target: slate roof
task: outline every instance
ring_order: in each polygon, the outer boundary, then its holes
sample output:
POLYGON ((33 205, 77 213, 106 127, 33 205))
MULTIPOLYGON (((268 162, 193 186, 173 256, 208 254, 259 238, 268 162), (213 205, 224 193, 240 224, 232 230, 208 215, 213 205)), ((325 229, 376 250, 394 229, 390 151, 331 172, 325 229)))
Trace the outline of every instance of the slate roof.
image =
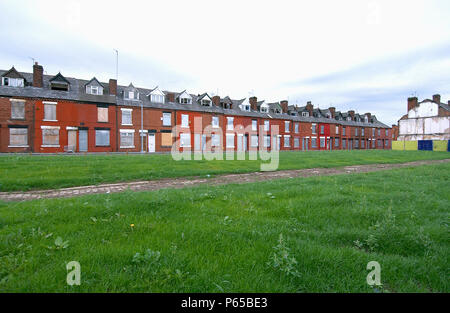
MULTIPOLYGON (((71 87, 69 91, 53 90, 50 89, 50 79, 54 77, 53 75, 43 75, 43 88, 39 88, 31 86, 20 87, 0 86, 0 96, 35 98, 54 100, 60 99, 65 100, 80 101, 94 103, 103 103, 114 104, 116 100, 114 95, 109 95, 109 83, 101 83, 104 89, 104 95, 96 95, 86 94, 85 90, 85 86, 88 80, 78 79, 67 77, 64 78, 70 82, 71 87)), ((31 82, 33 81, 33 77, 32 73, 19 72, 24 77, 26 81, 31 82)), ((0 76, 4 74, 6 71, 0 69, 0 76)))
MULTIPOLYGON (((328 123, 355 126, 390 128, 390 127, 378 121, 374 115, 372 117, 374 123, 369 123, 331 119, 322 116, 318 117, 304 117, 300 115, 294 116, 283 113, 279 114, 269 111, 269 113, 263 113, 259 112, 261 104, 265 101, 257 101, 257 111, 253 110, 247 111, 240 109, 239 105, 243 103, 246 99, 235 100, 227 96, 221 99, 221 101, 226 101, 233 105, 231 109, 225 109, 216 105, 208 106, 201 105, 198 101, 200 97, 193 94, 189 94, 192 98, 192 104, 181 104, 177 102, 167 102, 167 95, 170 93, 174 94, 176 100, 182 92, 162 91, 166 96, 166 103, 153 103, 148 96, 153 89, 142 88, 134 87, 131 83, 129 86, 117 85, 117 96, 109 95, 109 84, 97 81, 104 87, 104 95, 96 95, 86 94, 85 90, 85 86, 95 78, 88 80, 67 77, 55 75, 43 75, 43 88, 39 88, 30 86, 20 87, 0 86, 0 96, 19 97, 79 101, 93 103, 103 103, 132 106, 140 107, 142 105, 147 108, 154 108, 172 110, 197 111, 229 115, 256 117, 267 119, 283 119, 301 122, 324 123, 328 123), (50 80, 58 76, 58 80, 62 77, 71 85, 70 91, 50 90, 50 80), (139 99, 133 100, 123 98, 123 91, 131 88, 139 92, 139 99)), ((33 77, 32 73, 19 72, 27 82, 33 82, 33 77)), ((277 101, 273 103, 268 103, 269 108, 281 107, 277 101)), ((307 111, 305 106, 294 108, 299 112, 307 111)), ((0 76, 8 72, 4 70, 0 70, 0 76)), ((348 113, 342 113, 344 117, 348 113)), ((448 108, 448 105, 442 104, 448 108)), ((340 114, 339 110, 336 115, 340 114)))

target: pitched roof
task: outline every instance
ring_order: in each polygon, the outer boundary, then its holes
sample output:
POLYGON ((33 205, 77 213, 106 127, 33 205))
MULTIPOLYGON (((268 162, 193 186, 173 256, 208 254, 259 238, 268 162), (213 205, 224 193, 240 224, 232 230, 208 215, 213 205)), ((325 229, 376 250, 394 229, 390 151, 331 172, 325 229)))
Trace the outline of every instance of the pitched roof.
POLYGON ((54 82, 61 83, 65 84, 63 83, 70 85, 70 83, 59 71, 58 74, 57 74, 49 80, 49 81, 53 83, 54 82))
POLYGON ((103 87, 103 85, 95 78, 97 77, 93 77, 92 79, 85 84, 85 86, 92 85, 103 87))
POLYGON ((3 76, 1 77, 16 78, 20 78, 25 80, 25 78, 16 70, 14 66, 12 68, 0 76, 3 76))

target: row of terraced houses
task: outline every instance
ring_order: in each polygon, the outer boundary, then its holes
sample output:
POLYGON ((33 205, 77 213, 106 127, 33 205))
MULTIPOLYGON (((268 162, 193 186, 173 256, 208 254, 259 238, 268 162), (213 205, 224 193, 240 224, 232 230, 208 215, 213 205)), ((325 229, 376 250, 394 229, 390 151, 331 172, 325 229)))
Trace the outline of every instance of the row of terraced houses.
POLYGON ((332 107, 325 109, 314 108, 310 101, 304 106, 289 105, 288 101, 269 103, 253 97, 237 100, 227 97, 211 96, 206 93, 195 95, 186 91, 176 92, 163 90, 158 87, 148 89, 117 85, 117 80, 111 78, 107 84, 94 78, 87 80, 65 77, 60 73, 53 75, 44 75, 43 67, 36 62, 32 73, 20 72, 13 67, 9 70, 0 70, 0 152, 23 152, 46 153, 71 152, 170 152, 174 142, 179 150, 200 151, 207 149, 216 149, 242 151, 255 150, 260 148, 284 150, 390 149, 393 138, 392 128, 378 121, 372 113, 358 114, 353 111, 341 112, 332 107))

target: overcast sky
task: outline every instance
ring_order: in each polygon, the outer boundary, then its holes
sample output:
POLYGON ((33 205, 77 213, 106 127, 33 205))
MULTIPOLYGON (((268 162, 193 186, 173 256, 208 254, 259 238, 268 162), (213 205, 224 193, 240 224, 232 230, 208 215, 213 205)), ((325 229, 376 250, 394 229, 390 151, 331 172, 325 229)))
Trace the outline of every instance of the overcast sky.
POLYGON ((194 94, 206 92, 239 99, 253 95, 271 102, 286 99, 292 104, 305 105, 307 100, 322 108, 333 106, 342 111, 353 109, 358 113, 373 112, 383 122, 389 125, 396 122, 405 113, 407 97, 417 95, 421 100, 440 92, 443 102, 450 100, 450 1, 377 1, 373 0, 337 1, 232 1, 85 1, 6 1, 0 1, 0 43, 0 69, 8 69, 13 65, 20 71, 32 72, 32 57, 42 65, 46 74, 56 74, 59 70, 65 76, 89 79, 95 76, 103 82, 116 76, 116 57, 114 49, 119 50, 119 85, 132 83, 138 87, 152 88, 157 85, 166 90, 180 91, 185 89, 194 94))

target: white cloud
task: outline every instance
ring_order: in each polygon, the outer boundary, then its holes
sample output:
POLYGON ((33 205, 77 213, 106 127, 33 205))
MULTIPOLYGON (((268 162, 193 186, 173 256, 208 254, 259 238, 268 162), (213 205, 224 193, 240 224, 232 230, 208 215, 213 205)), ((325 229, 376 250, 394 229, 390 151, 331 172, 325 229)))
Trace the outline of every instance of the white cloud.
MULTIPOLYGON (((369 1, 357 0, 335 1, 134 1, 17 1, 0 4, 4 17, 0 22, 2 43, 6 40, 13 48, 0 51, 3 69, 14 63, 20 70, 29 71, 31 66, 30 56, 35 57, 51 74, 61 70, 63 74, 88 78, 96 76, 104 80, 115 76, 115 57, 113 48, 120 50, 119 83, 126 84, 133 80, 137 86, 152 87, 157 84, 166 89, 187 89, 192 92, 215 91, 236 98, 246 97, 251 89, 261 99, 272 101, 288 98, 293 99, 302 93, 308 96, 327 94, 322 100, 339 104, 341 99, 355 99, 350 95, 337 94, 339 85, 283 86, 284 82, 299 81, 342 71, 394 55, 406 54, 421 47, 433 46, 450 37, 450 21, 444 14, 450 7, 449 1, 369 1)), ((384 69, 369 79, 344 82, 356 89, 385 88, 407 88, 424 82, 448 70, 448 63, 442 64, 437 61, 424 64, 415 63, 416 68, 398 73, 384 69)), ((399 112, 394 110, 390 120, 397 120, 399 112)), ((386 102, 397 100, 390 98, 386 102)))

